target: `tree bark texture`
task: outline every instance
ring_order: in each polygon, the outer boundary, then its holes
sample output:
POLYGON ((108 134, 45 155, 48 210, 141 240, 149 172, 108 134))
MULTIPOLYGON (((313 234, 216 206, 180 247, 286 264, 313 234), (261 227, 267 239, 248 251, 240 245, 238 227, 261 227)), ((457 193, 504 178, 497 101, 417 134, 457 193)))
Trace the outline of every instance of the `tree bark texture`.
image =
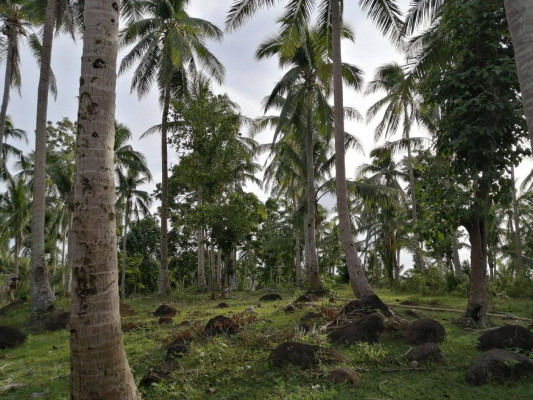
POLYGON ((33 191, 31 227, 31 274, 30 289, 32 302, 31 307, 32 313, 41 313, 47 311, 55 298, 49 282, 45 259, 45 233, 46 157, 47 135, 46 129, 49 85, 54 27, 55 27, 57 9, 56 0, 48 0, 46 10, 43 32, 43 40, 41 54, 40 74, 38 88, 34 164, 33 191))
POLYGON ((161 194, 161 206, 160 210, 161 228, 161 249, 160 253, 161 257, 161 276, 159 290, 159 294, 166 294, 170 292, 170 286, 168 266, 168 187, 168 169, 167 140, 168 118, 171 92, 170 81, 165 88, 161 132, 161 153, 162 171, 161 194))
POLYGON ((528 129, 532 150, 533 148, 533 1, 529 0, 504 0, 507 19, 512 38, 518 75, 525 114, 528 125, 528 129))
POLYGON ((340 35, 341 23, 340 0, 331 0, 332 24, 333 56, 334 99, 335 145, 336 190, 337 206, 341 241, 344 250, 351 284, 355 295, 360 298, 369 295, 375 295, 367 279, 362 268, 355 246, 351 230, 350 221, 350 215, 348 207, 345 162, 344 133, 344 116, 342 74, 341 41, 340 35))
POLYGON ((118 0, 86 0, 84 14, 85 27, 80 84, 76 170, 74 189, 73 250, 73 289, 71 298, 72 308, 70 320, 71 336, 70 399, 75 400, 118 399, 139 400, 140 396, 132 376, 123 346, 119 305, 114 169, 113 158, 116 70, 118 42, 119 4, 118 0))

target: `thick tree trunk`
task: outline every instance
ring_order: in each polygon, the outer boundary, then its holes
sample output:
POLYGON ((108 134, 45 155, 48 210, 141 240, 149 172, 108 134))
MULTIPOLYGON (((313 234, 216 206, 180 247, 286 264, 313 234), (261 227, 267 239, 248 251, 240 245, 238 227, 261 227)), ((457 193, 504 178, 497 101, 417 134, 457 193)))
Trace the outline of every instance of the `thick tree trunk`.
MULTIPOLYGON (((198 229, 197 233, 198 251, 198 289, 201 293, 206 291, 205 264, 205 250, 204 237, 204 233, 203 229, 198 229)), ((202 204, 202 195, 200 191, 198 194, 198 206, 200 207, 202 204)))
POLYGON ((70 211, 69 223, 68 228, 68 239, 67 237, 68 242, 67 265, 67 273, 66 286, 65 288, 67 292, 71 293, 72 285, 72 276, 73 254, 72 250, 73 246, 72 238, 73 216, 73 211, 70 211))
POLYGON ((161 152, 162 172, 161 195, 161 206, 160 210, 161 228, 161 241, 160 245, 161 265, 161 274, 159 290, 159 294, 166 294, 170 292, 170 286, 168 266, 168 243, 167 239, 168 235, 168 170, 167 143, 168 118, 171 90, 170 83, 169 81, 165 89, 161 131, 161 152))
POLYGON ((486 226, 486 211, 488 208, 488 200, 489 190, 487 185, 482 184, 476 195, 477 199, 483 205, 477 205, 474 213, 474 217, 467 227, 471 248, 470 292, 467 305, 464 316, 468 318, 472 318, 478 325, 482 327, 486 326, 488 322, 486 313, 488 304, 487 297, 486 270, 487 272, 487 243, 486 239, 487 235, 486 226))
POLYGON ((307 268, 309 275, 309 281, 310 291, 318 293, 323 291, 323 288, 320 276, 316 243, 316 217, 315 204, 316 200, 315 196, 314 161, 314 146, 312 122, 312 111, 311 106, 307 103, 306 110, 306 121, 307 125, 306 140, 306 158, 307 180, 307 224, 309 252, 309 256, 306 260, 307 268))
POLYGON ((2 102, 0 109, 0 173, 2 169, 5 161, 3 158, 3 148, 5 128, 5 124, 7 116, 7 110, 9 101, 11 84, 13 71, 14 55, 13 40, 17 40, 9 35, 12 35, 8 33, 7 40, 7 47, 6 64, 2 102))
POLYGON ((237 290, 238 288, 237 276, 238 272, 238 264, 237 251, 235 248, 232 252, 232 268, 231 273, 229 277, 229 284, 230 290, 237 290))
POLYGON ((532 148, 533 150, 533 2, 530 0, 504 0, 507 18, 508 23, 512 38, 522 99, 532 148))
POLYGON ((348 206, 345 164, 344 131, 344 116, 342 74, 341 42, 340 35, 341 23, 340 0, 331 0, 332 24, 333 56, 334 98, 335 143, 336 193, 341 242, 345 253, 346 261, 353 291, 356 296, 360 298, 369 295, 374 295, 374 292, 367 280, 363 270, 357 253, 352 235, 350 223, 350 216, 348 206))
POLYGON ((126 203, 124 219, 123 245, 122 258, 121 279, 120 294, 123 301, 126 297, 126 293, 125 284, 126 278, 127 256, 127 229, 129 224, 130 202, 130 198, 126 198, 126 203))
POLYGON ((451 239, 452 243, 452 258, 454 269, 455 276, 459 279, 463 279, 463 273, 460 260, 459 253, 459 248, 458 241, 457 232, 456 230, 453 234, 451 239))
POLYGON ((119 399, 138 400, 140 396, 131 373, 123 346, 119 304, 114 169, 113 158, 116 72, 116 63, 118 43, 119 2, 115 0, 85 0, 85 25, 80 88, 78 121, 79 125, 74 191, 73 262, 74 285, 71 300, 72 308, 70 320, 71 339, 70 398, 74 400, 80 399, 119 399))
MULTIPOLYGON (((515 228, 515 247, 514 270, 516 277, 523 269, 522 246, 521 230, 520 223, 520 216, 519 212, 516 192, 515 171, 514 165, 511 165, 511 176, 513 184, 512 193, 512 198, 513 216, 515 228)), ((532 44, 533 47, 533 41, 532 44)))
POLYGON ((50 76, 53 35, 56 19, 57 6, 55 0, 48 0, 46 10, 43 33, 43 39, 41 55, 40 74, 37 98, 36 134, 34 160, 33 194, 31 228, 31 283, 30 287, 32 304, 32 313, 41 313, 48 310, 55 297, 49 283, 45 259, 45 231, 46 159, 47 133, 46 131, 49 83, 50 76))
POLYGON ((304 218, 304 225, 303 229, 304 233, 304 271, 307 278, 310 276, 309 269, 308 270, 309 264, 307 260, 310 258, 309 251, 309 232, 307 219, 307 215, 305 215, 304 218))

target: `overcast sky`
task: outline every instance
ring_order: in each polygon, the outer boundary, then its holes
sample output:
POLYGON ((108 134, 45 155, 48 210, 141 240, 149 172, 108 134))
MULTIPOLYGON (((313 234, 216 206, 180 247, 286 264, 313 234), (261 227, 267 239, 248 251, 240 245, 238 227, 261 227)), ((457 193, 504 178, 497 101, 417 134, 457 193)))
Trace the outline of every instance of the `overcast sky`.
MULTIPOLYGON (((210 42, 209 47, 227 69, 224 84, 216 91, 228 93, 231 99, 239 104, 242 113, 249 117, 261 116, 261 100, 269 93, 282 74, 275 59, 256 61, 254 55, 259 43, 277 31, 276 20, 282 13, 282 5, 266 11, 261 11, 239 30, 226 34, 222 43, 210 42)), ((150 94, 139 100, 136 95, 130 93, 131 73, 118 77, 116 119, 129 127, 136 138, 132 146, 146 155, 154 177, 154 184, 160 181, 160 141, 158 135, 137 141, 141 134, 151 126, 160 123, 161 113, 158 101, 157 89, 155 84, 150 94)), ((356 44, 343 42, 343 61, 358 65, 365 73, 365 82, 371 80, 377 67, 387 62, 394 61, 402 62, 403 58, 365 17, 355 1, 348 1, 345 6, 344 20, 356 31, 356 44)), ((59 95, 57 101, 49 101, 48 120, 55 122, 65 117, 76 120, 77 101, 82 41, 76 43, 66 36, 60 36, 54 43, 52 66, 57 78, 59 95)), ((30 142, 27 149, 33 148, 36 112, 36 93, 39 73, 36 64, 26 48, 21 53, 22 86, 21 97, 16 91, 12 93, 8 111, 16 127, 28 131, 30 142)), ((192 0, 188 11, 191 16, 207 19, 223 29, 225 17, 233 0, 192 0)), ((367 155, 375 145, 372 132, 377 122, 371 125, 348 122, 345 129, 355 135, 362 141, 367 155)), ((364 97, 361 93, 345 90, 345 106, 356 107, 363 115, 370 105, 378 99, 380 95, 364 97)), ((347 155, 347 176, 352 179, 359 164, 368 161, 367 157, 350 151, 347 155)), ((529 162, 517 169, 517 176, 524 176, 533 164, 529 162)), ((410 0, 399 0, 400 5, 405 12, 410 0)), ((271 139, 267 134, 258 138, 264 143, 271 139)), ((4 76, 4 64, 0 68, 0 77, 4 76)), ((263 200, 266 195, 258 193, 263 200)), ((119 63, 122 58, 122 52, 119 56, 119 63)), ((172 157, 171 162, 177 161, 172 157)))

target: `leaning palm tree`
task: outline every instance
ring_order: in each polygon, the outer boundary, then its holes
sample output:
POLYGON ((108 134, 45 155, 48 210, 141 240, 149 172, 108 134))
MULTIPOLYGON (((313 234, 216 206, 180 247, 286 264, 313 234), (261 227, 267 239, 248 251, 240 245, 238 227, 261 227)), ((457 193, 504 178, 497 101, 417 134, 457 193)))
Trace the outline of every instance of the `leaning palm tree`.
MULTIPOLYGON (((289 56, 284 55, 285 37, 281 35, 270 38, 260 45, 256 55, 259 59, 272 56, 279 56, 280 67, 290 67, 287 72, 276 85, 265 103, 265 112, 274 107, 281 108, 279 121, 275 136, 280 132, 280 127, 288 123, 295 127, 296 138, 301 138, 301 148, 305 149, 305 168, 307 179, 306 191, 307 195, 306 234, 308 255, 306 262, 309 275, 310 291, 321 292, 322 288, 318 264, 318 256, 316 246, 316 224, 315 163, 315 147, 321 130, 317 128, 316 123, 327 126, 331 115, 327 99, 331 90, 331 63, 328 57, 330 45, 319 33, 318 29, 309 28, 305 30, 300 44, 295 52, 289 56)), ((357 90, 361 85, 361 71, 355 66, 348 64, 342 64, 343 74, 345 83, 357 90)), ((345 37, 353 40, 353 34, 350 29, 345 27, 343 32, 345 37)))
POLYGON ((119 73, 123 73, 138 62, 132 81, 131 90, 137 92, 140 97, 147 94, 155 80, 158 86, 163 110, 160 128, 161 136, 161 153, 162 171, 160 216, 161 220, 161 276, 159 292, 165 293, 170 290, 168 271, 167 219, 168 215, 168 173, 167 144, 168 116, 171 97, 182 95, 186 92, 190 75, 195 73, 201 67, 212 77, 221 82, 224 75, 224 68, 216 58, 207 48, 205 44, 206 39, 222 40, 222 32, 216 26, 205 20, 191 17, 185 10, 190 0, 141 0, 140 5, 144 14, 144 19, 131 22, 121 33, 121 46, 135 45, 121 62, 119 73))
MULTIPOLYGON (((324 35, 332 40, 333 86, 334 103, 335 141, 336 192, 341 238, 351 279, 356 296, 375 295, 364 274, 354 243, 350 225, 350 216, 348 208, 345 163, 344 107, 343 102, 341 42, 341 0, 321 0, 319 7, 319 24, 324 35)), ((360 0, 361 7, 377 25, 381 31, 397 40, 401 34, 401 14, 395 0, 360 0)), ((315 0, 287 0, 286 11, 284 18, 286 22, 282 28, 282 34, 297 40, 307 25, 311 16, 315 0)), ((229 12, 226 21, 226 29, 234 29, 240 26, 260 8, 275 5, 275 0, 235 0, 229 12)), ((292 40, 290 47, 295 48, 297 41, 292 40)))
MULTIPOLYGON (((381 90, 385 91, 385 96, 372 105, 367 112, 367 121, 373 119, 381 110, 385 109, 383 116, 375 131, 375 140, 378 141, 382 136, 386 138, 396 133, 399 127, 402 126, 402 139, 399 143, 407 148, 407 166, 409 174, 409 184, 410 188, 412 221, 416 225, 418 220, 417 213, 417 207, 414 188, 415 182, 413 167, 412 144, 410 133, 419 113, 420 100, 417 94, 416 82, 413 74, 406 73, 403 67, 393 61, 378 68, 373 81, 369 82, 365 94, 371 94, 381 90)), ((422 270, 423 266, 419 241, 415 233, 415 252, 414 263, 418 270, 422 270)))
POLYGON ((122 236, 122 250, 121 289, 121 298, 125 299, 126 295, 125 288, 126 269, 127 259, 127 236, 129 223, 132 217, 138 221, 140 215, 148 215, 151 202, 150 195, 145 191, 138 189, 138 187, 151 181, 151 175, 133 168, 128 168, 125 172, 122 168, 117 170, 118 175, 117 194, 117 202, 123 209, 123 218, 124 222, 122 236))

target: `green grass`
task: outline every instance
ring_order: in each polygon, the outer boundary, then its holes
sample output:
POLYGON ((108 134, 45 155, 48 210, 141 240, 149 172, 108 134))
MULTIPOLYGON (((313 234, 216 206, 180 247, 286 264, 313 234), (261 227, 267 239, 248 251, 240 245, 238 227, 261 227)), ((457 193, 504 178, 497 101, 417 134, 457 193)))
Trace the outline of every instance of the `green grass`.
MULTIPOLYGON (((297 368, 274 368, 269 365, 268 359, 271 349, 291 337, 296 340, 328 346, 325 335, 319 332, 304 334, 295 328, 304 314, 321 306, 340 307, 342 302, 331 304, 326 301, 302 308, 291 314, 286 314, 282 308, 296 298, 299 293, 282 290, 283 301, 264 302, 257 308, 260 292, 238 292, 233 294, 234 298, 224 300, 231 308, 219 310, 214 307, 222 300, 209 300, 207 294, 176 294, 164 302, 176 307, 180 312, 171 325, 160 325, 151 314, 163 300, 156 297, 131 298, 126 303, 134 309, 135 315, 123 318, 123 323, 134 322, 140 327, 124 333, 124 342, 130 365, 138 384, 149 369, 165 363, 165 346, 179 335, 192 335, 191 351, 183 358, 176 361, 174 371, 160 384, 140 388, 144 399, 215 399, 220 400, 285 399, 290 400, 321 399, 413 400, 428 399, 498 399, 529 400, 533 398, 533 379, 473 388, 465 383, 464 376, 468 364, 478 353, 475 348, 477 333, 460 329, 451 323, 457 314, 421 311, 422 315, 440 320, 446 328, 447 337, 441 348, 447 357, 443 362, 431 365, 423 371, 411 371, 404 355, 409 348, 398 333, 386 333, 379 344, 336 348, 349 360, 343 367, 359 370, 363 380, 360 386, 332 385, 325 378, 329 367, 304 370, 297 368), (250 306, 255 306, 255 317, 236 335, 207 338, 198 333, 209 318, 220 314, 229 315, 241 313, 250 306), (192 326, 178 326, 184 321, 192 322, 192 326)), ((69 349, 69 331, 32 333, 23 345, 15 349, 0 350, 0 399, 30 399, 33 393, 45 393, 45 399, 68 399, 69 349), (4 386, 15 383, 26 385, 18 390, 2 392, 4 386)), ((466 303, 465 298, 446 296, 421 296, 380 290, 379 294, 389 305, 408 300, 427 306, 462 309, 466 303)), ((494 299, 492 303, 495 310, 512 313, 529 318, 533 317, 533 300, 494 299)), ((24 328, 30 308, 26 305, 2 317, 1 324, 24 328)), ((352 298, 349 287, 338 287, 335 296, 341 298, 352 298)), ((63 299, 58 306, 69 307, 63 299)), ((494 324, 502 324, 503 320, 493 319, 494 324)), ((403 309, 396 309, 401 316, 403 309)))

